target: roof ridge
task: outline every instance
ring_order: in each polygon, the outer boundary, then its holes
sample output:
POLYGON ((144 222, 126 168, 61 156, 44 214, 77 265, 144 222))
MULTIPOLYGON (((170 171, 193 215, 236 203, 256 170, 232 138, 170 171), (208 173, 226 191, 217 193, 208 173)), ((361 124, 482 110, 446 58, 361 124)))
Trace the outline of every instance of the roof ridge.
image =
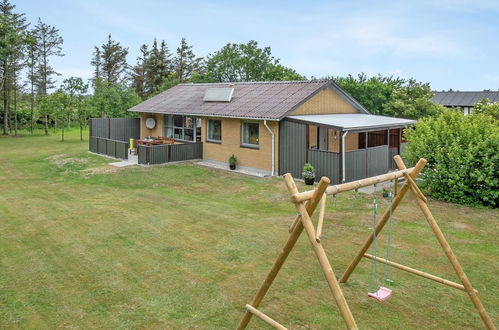
POLYGON ((330 81, 331 80, 324 79, 320 79, 322 80, 302 80, 280 81, 257 81, 235 82, 224 82, 202 83, 181 83, 177 85, 188 86, 192 86, 213 85, 225 85, 232 84, 236 85, 251 84, 288 84, 311 83, 326 83, 330 81))

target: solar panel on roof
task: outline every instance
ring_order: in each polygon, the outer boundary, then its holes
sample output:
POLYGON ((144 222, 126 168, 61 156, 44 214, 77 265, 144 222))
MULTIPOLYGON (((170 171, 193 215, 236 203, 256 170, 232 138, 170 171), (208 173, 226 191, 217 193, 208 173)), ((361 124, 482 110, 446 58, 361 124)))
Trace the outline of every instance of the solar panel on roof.
POLYGON ((206 88, 204 96, 203 101, 208 102, 230 102, 233 94, 234 88, 206 88))

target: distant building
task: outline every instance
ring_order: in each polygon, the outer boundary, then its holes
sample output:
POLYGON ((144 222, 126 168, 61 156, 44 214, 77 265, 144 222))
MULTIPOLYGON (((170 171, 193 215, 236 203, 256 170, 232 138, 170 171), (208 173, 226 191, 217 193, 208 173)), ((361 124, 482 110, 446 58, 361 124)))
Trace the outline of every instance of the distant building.
POLYGON ((499 91, 446 91, 442 92, 434 92, 434 96, 431 100, 435 103, 440 104, 446 107, 451 108, 461 108, 464 114, 467 115, 471 113, 474 105, 483 99, 487 99, 491 102, 499 102, 499 91))

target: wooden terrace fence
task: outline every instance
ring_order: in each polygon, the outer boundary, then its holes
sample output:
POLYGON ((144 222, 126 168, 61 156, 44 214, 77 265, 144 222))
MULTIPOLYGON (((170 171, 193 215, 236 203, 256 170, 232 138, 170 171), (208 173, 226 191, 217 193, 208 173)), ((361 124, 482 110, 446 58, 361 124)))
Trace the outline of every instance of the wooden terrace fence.
POLYGON ((167 145, 156 145, 148 146, 140 145, 138 148, 138 164, 149 165, 164 164, 164 163, 181 161, 198 159, 202 159, 202 142, 195 143, 191 143, 167 145))
POLYGON ((117 140, 95 137, 90 137, 89 142, 89 150, 92 152, 109 156, 116 158, 123 159, 128 159, 128 153, 129 143, 117 140))

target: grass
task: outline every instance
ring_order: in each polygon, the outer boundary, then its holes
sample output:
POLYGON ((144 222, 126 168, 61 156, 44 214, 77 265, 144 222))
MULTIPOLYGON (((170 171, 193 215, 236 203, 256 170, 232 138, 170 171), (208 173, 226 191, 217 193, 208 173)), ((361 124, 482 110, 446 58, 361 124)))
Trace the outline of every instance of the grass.
MULTIPOLYGON (((78 142, 78 130, 68 132, 66 143, 59 142, 59 136, 0 137, 0 328, 194 328, 211 329, 234 328, 242 315, 244 305, 250 301, 286 240, 288 226, 295 213, 281 179, 257 179, 204 168, 191 164, 169 166, 114 168, 107 165, 111 160, 87 153, 87 142, 78 142)), ((366 298, 369 287, 369 262, 364 260, 343 289, 347 300, 360 328, 385 329, 402 328, 469 329, 482 327, 482 323, 471 302, 463 292, 394 269, 394 296, 382 305, 366 298)), ((499 300, 498 296, 499 246, 497 238, 499 214, 497 210, 471 208, 429 200, 431 209, 488 311, 497 325, 499 300)), ((261 306, 262 310, 291 328, 323 329, 342 328, 343 324, 314 255, 303 235, 261 306)), ((457 278, 412 198, 411 193, 395 213, 393 260, 453 280, 457 278)), ((372 201, 369 195, 340 194, 335 207, 328 202, 324 245, 337 276, 344 270, 371 229, 372 201)), ((250 328, 267 328, 256 318, 250 322, 250 328)))

